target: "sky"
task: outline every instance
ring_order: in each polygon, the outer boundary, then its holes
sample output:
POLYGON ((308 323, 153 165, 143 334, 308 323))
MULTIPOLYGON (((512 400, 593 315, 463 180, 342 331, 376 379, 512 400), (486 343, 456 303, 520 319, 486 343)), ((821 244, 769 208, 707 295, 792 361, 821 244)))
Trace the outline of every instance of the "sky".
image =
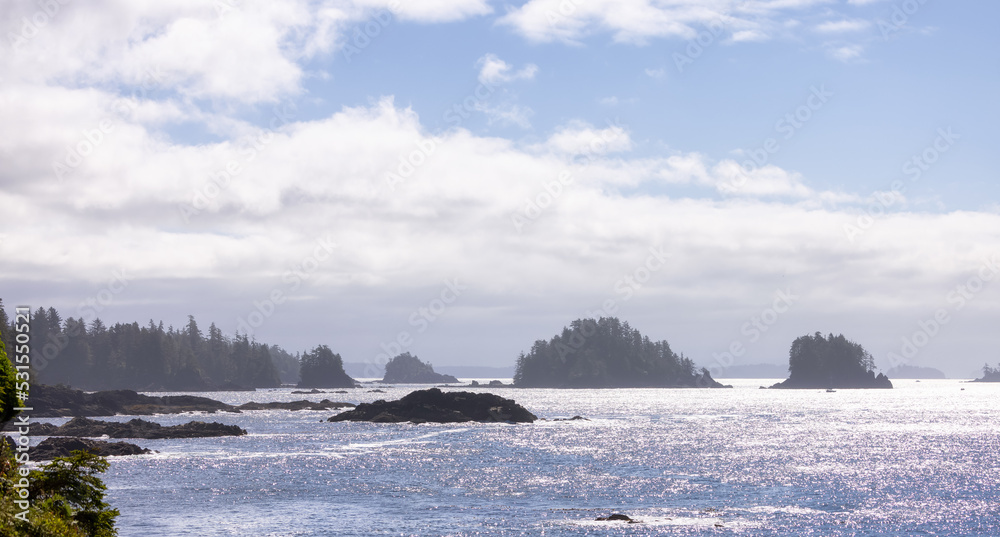
POLYGON ((616 316, 723 377, 730 364, 785 363, 794 338, 815 332, 842 334, 868 348, 883 371, 900 364, 936 367, 955 377, 973 376, 984 362, 1000 362, 997 326, 1000 301, 1000 192, 996 170, 1000 83, 1000 4, 984 1, 894 0, 533 0, 505 3, 486 0, 247 0, 125 1, 17 0, 0 3, 0 294, 6 306, 56 307, 65 317, 183 326, 188 317, 298 352, 326 343, 348 362, 380 363, 405 350, 435 365, 509 366, 538 339, 549 339, 576 318, 616 316))

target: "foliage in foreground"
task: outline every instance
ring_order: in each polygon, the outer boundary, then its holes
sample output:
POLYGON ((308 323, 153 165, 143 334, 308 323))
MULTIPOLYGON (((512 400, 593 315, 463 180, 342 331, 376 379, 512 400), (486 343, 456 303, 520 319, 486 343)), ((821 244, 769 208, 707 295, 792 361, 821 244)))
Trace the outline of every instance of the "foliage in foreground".
POLYGON ((21 406, 23 402, 18 398, 16 371, 7 357, 4 343, 0 339, 0 425, 9 421, 15 416, 16 412, 14 409, 21 406))
POLYGON ((17 490, 14 486, 23 476, 22 469, 8 445, 3 443, 0 453, 3 462, 0 468, 0 535, 6 536, 45 537, 106 537, 116 536, 115 519, 120 513, 104 501, 106 486, 97 474, 105 472, 109 466, 105 458, 83 451, 74 451, 70 457, 58 458, 37 470, 30 471, 28 477, 31 506, 26 515, 27 523, 16 516, 23 510, 15 504, 17 490))

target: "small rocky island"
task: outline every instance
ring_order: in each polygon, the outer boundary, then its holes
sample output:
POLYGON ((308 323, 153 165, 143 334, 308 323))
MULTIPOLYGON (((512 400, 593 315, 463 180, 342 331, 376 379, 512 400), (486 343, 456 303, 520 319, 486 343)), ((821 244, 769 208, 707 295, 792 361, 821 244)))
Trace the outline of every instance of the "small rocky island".
POLYGON ((674 352, 666 341, 653 341, 617 318, 578 319, 548 341, 538 339, 527 354, 522 353, 518 359, 514 379, 515 388, 720 388, 727 387, 713 380, 707 369, 697 370, 692 360, 674 352))
POLYGON ((775 384, 771 388, 827 389, 892 388, 892 384, 888 377, 880 373, 876 375, 874 371, 874 359, 862 346, 845 338, 842 334, 835 336, 831 334, 825 337, 817 331, 812 337, 808 335, 797 338, 791 346, 789 357, 789 378, 782 382, 775 384))
POLYGON ((456 377, 435 372, 430 364, 422 361, 408 352, 405 352, 395 357, 386 364, 384 377, 381 382, 387 384, 446 384, 459 382, 456 377))
POLYGON ((99 440, 84 438, 52 437, 44 440, 31 449, 31 458, 40 461, 52 460, 57 457, 70 457, 73 451, 86 451, 101 456, 122 456, 148 454, 151 450, 126 442, 110 442, 99 440))
POLYGON ((532 423, 538 418, 526 409, 512 400, 488 393, 456 392, 443 392, 437 388, 430 389, 414 391, 400 399, 395 401, 378 400, 372 403, 362 403, 355 408, 330 417, 327 421, 333 422, 350 421, 364 421, 378 423, 397 423, 401 422, 424 423, 499 422, 532 423))
POLYGON ((995 369, 987 364, 983 368, 983 377, 973 380, 973 382, 1000 382, 1000 363, 995 369))
POLYGON ((898 379, 945 379, 946 376, 944 372, 936 368, 916 366, 904 364, 901 364, 887 371, 885 376, 898 379))
POLYGON ((311 351, 303 354, 300 367, 300 380, 296 387, 301 388, 354 388, 358 384, 344 370, 342 357, 338 354, 333 353, 327 345, 319 345, 311 351))

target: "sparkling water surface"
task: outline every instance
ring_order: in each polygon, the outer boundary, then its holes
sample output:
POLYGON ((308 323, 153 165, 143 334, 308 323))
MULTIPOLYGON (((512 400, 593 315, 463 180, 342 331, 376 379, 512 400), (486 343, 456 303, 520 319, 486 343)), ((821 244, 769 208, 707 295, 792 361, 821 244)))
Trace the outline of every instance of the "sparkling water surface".
MULTIPOLYGON (((511 398, 544 419, 584 416, 590 421, 539 421, 533 424, 384 424, 324 422, 334 411, 274 411, 156 416, 151 419, 167 425, 198 419, 239 425, 250 432, 245 437, 134 441, 159 453, 144 456, 112 457, 106 480, 111 504, 120 510, 121 536, 418 535, 438 536, 715 535, 790 536, 933 535, 937 536, 1000 535, 1000 433, 1000 384, 968 384, 957 380, 899 380, 894 390, 782 391, 757 389, 775 380, 733 380, 734 389, 533 390, 477 388, 511 398), (642 524, 595 522, 596 517, 622 511, 642 524)), ((288 389, 198 394, 231 403, 329 399, 354 403, 399 398, 418 386, 397 385, 380 394, 358 389, 341 394, 298 395, 288 389)))

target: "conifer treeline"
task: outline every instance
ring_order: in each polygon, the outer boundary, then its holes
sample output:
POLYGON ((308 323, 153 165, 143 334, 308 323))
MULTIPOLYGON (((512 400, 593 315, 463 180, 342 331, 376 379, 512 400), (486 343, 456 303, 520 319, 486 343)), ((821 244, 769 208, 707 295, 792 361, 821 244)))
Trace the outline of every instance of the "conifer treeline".
MULTIPOLYGON (((298 381, 299 359, 280 348, 251 340, 245 335, 226 336, 212 323, 204 334, 191 315, 183 329, 165 328, 162 322, 140 326, 137 322, 106 325, 98 318, 90 322, 70 317, 63 319, 55 308, 39 308, 32 313, 31 326, 33 382, 41 384, 63 384, 86 390, 130 389, 137 390, 193 390, 277 387, 282 382, 298 381)), ((0 326, 6 344, 13 333, 13 326, 0 301, 0 326)))

